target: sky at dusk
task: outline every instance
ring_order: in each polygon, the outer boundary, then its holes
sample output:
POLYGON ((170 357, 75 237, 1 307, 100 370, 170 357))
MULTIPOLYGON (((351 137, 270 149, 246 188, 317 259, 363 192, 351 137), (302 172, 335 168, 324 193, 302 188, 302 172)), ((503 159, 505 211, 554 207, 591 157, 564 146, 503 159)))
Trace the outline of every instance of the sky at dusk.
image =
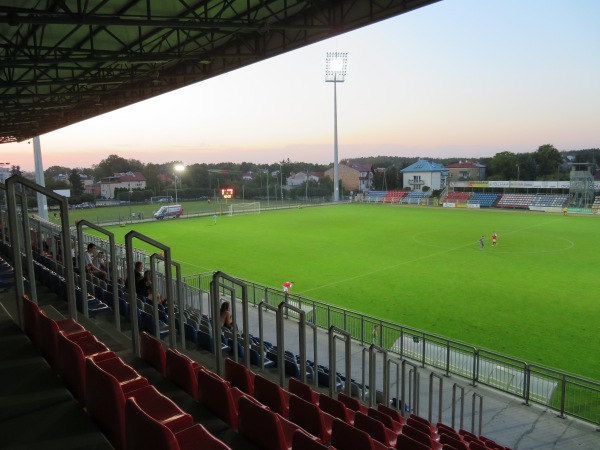
MULTIPOLYGON (((274 163, 285 159, 326 164, 333 161, 333 84, 325 82, 325 54, 330 51, 348 52, 348 69, 345 83, 338 84, 339 159, 367 156, 489 157, 500 151, 531 152, 548 143, 560 150, 600 148, 600 0, 444 0, 439 3, 247 67, 141 103, 40 136, 44 168, 56 165, 71 167, 90 167, 112 154, 154 163, 180 161, 184 164, 234 162, 274 163)), ((33 171, 33 145, 26 142, 0 145, 1 160, 33 171)))

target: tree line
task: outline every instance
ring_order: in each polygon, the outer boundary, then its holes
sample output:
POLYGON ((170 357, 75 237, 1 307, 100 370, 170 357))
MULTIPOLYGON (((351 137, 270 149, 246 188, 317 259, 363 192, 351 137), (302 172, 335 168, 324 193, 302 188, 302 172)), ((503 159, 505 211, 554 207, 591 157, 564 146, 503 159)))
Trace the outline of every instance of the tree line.
MULTIPOLYGON (((186 165, 184 172, 175 175, 174 166, 181 163, 177 161, 162 164, 144 163, 136 159, 127 159, 113 154, 90 168, 70 168, 62 166, 51 166, 45 172, 46 187, 53 189, 71 189, 71 203, 92 202, 96 199, 92 195, 84 193, 83 176, 91 177, 96 181, 116 173, 141 172, 146 179, 146 189, 131 191, 131 201, 143 201, 159 195, 174 196, 175 187, 174 183, 177 179, 178 195, 181 199, 210 198, 218 195, 221 188, 234 188, 237 198, 253 199, 269 197, 275 199, 282 197, 289 199, 330 196, 333 190, 333 180, 323 177, 317 182, 311 181, 294 189, 283 189, 281 183, 286 186, 286 180, 292 173, 307 172, 323 172, 333 166, 286 160, 269 164, 241 163, 226 162, 213 164, 199 163, 186 165), (67 180, 56 180, 56 175, 67 175, 67 180), (252 174, 252 179, 244 179, 244 174, 252 174)), ((534 152, 518 153, 502 151, 489 158, 479 158, 476 162, 486 166, 487 180, 548 180, 569 179, 569 162, 593 164, 596 171, 600 149, 558 151, 552 144, 544 144, 534 152)), ((447 158, 375 156, 371 157, 353 158, 353 162, 372 164, 374 171, 374 190, 395 190, 403 188, 401 170, 422 158, 445 165, 474 159, 457 157, 447 158)))

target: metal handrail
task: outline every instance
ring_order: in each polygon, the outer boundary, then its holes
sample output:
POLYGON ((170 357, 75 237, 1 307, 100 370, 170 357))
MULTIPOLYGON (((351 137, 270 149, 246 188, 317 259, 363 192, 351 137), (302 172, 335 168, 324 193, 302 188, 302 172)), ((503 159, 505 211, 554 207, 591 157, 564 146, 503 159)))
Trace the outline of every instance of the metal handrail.
MULTIPOLYGON (((237 328, 237 314, 235 286, 237 286, 241 289, 242 315, 242 324, 244 332, 243 340, 245 349, 249 349, 249 334, 248 303, 247 288, 246 284, 241 281, 222 272, 215 272, 211 284, 211 300, 213 315, 212 325, 213 329, 213 337, 216 365, 216 371, 219 375, 223 375, 223 370, 224 360, 222 352, 222 347, 221 326, 220 319, 217 315, 220 308, 220 300, 219 289, 225 289, 230 293, 232 318, 234 326, 233 339, 233 347, 234 360, 238 362, 238 351, 237 347, 238 341, 237 328), (227 281, 233 286, 227 286, 227 281)), ((249 351, 244 351, 244 366, 250 367, 249 351)))
MULTIPOLYGON (((336 339, 340 339, 344 341, 345 345, 345 382, 344 391, 346 395, 350 395, 351 391, 351 335, 345 331, 335 326, 331 326, 328 333, 329 347, 329 395, 333 398, 335 394, 337 370, 336 369, 336 347, 335 343, 336 339)), ((318 376, 314 377, 318 379, 318 376)))
POLYGON ((439 395, 438 400, 438 422, 442 422, 442 416, 443 394, 443 377, 431 371, 429 379, 429 401, 428 420, 433 423, 433 385, 434 379, 437 379, 439 383, 438 384, 439 395))
MULTIPOLYGON (((419 406, 419 398, 418 394, 419 388, 419 378, 418 369, 416 365, 406 360, 402 360, 402 396, 402 402, 407 405, 405 392, 406 378, 406 366, 410 366, 412 372, 412 409, 418 416, 419 406)), ((404 417, 408 411, 410 413, 411 406, 408 402, 409 411, 407 410, 406 406, 402 408, 401 412, 404 417)), ((409 378, 409 386, 411 381, 409 378)))

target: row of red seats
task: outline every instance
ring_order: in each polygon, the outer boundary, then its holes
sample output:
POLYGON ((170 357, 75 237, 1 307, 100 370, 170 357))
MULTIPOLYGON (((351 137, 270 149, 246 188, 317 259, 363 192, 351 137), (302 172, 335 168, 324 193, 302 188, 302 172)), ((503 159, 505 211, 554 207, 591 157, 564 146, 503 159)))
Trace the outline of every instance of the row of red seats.
POLYGON ((461 192, 451 191, 453 192, 449 192, 445 199, 442 201, 452 203, 463 202, 471 198, 472 193, 470 192, 461 192))
MULTIPOLYGON (((394 447, 401 449, 423 449, 468 450, 486 443, 464 430, 459 433, 441 424, 434 426, 424 419, 413 415, 406 419, 396 410, 380 404, 377 409, 367 408, 357 400, 342 393, 338 394, 338 400, 317 393, 308 385, 290 377, 288 390, 283 390, 280 386, 230 359, 225 359, 225 373, 223 379, 176 350, 170 349, 165 352, 160 341, 148 335, 142 335, 142 357, 156 367, 160 372, 209 409, 233 429, 238 431, 262 448, 282 450, 316 448, 328 448, 322 443, 329 444, 340 450, 360 448, 377 450, 394 447)), ((489 444, 486 448, 505 448, 489 444)))
MULTIPOLYGON (((381 443, 386 447, 393 447, 400 449, 468 450, 473 449, 479 450, 486 449, 510 450, 490 439, 472 434, 465 430, 456 431, 452 428, 439 423, 435 426, 425 419, 412 414, 407 418, 402 417, 398 411, 380 403, 376 409, 368 408, 353 398, 339 392, 337 400, 325 395, 320 395, 312 390, 311 386, 294 379, 290 379, 289 388, 290 392, 303 399, 305 407, 296 414, 291 414, 293 404, 298 402, 292 394, 290 401, 290 420, 300 424, 306 429, 316 435, 322 435, 325 441, 330 429, 333 430, 334 419, 342 420, 348 425, 366 432, 374 441, 374 449, 381 443)), ((340 448, 353 448, 349 445, 340 448)))
POLYGON ((238 431, 259 447, 268 450, 305 450, 323 447, 315 437, 306 432, 299 426, 287 420, 253 397, 255 381, 263 378, 249 371, 243 366, 228 358, 225 363, 226 372, 233 383, 224 379, 175 349, 164 350, 161 341, 143 332, 140 341, 142 358, 157 369, 161 374, 176 384, 192 397, 210 410, 231 428, 238 431))
POLYGON ((24 295, 23 300, 24 322, 25 331, 36 347, 40 349, 51 365, 62 378, 77 400, 84 406, 114 447, 120 450, 145 450, 149 449, 182 450, 194 449, 225 450, 230 448, 213 436, 201 424, 195 424, 191 415, 183 411, 171 400, 162 394, 144 378, 73 319, 52 320, 34 302, 24 295))
MULTIPOLYGON (((463 429, 458 432, 441 424, 435 426, 419 416, 413 415, 406 419, 396 410, 380 404, 377 409, 367 408, 357 400, 342 393, 338 394, 337 400, 327 395, 320 395, 308 385, 293 378, 289 379, 288 391, 283 390, 276 384, 250 371, 246 367, 231 360, 226 360, 225 377, 232 385, 255 398, 282 416, 299 425, 325 442, 334 442, 333 434, 335 419, 340 419, 346 424, 362 431, 375 440, 371 445, 376 449, 380 443, 386 446, 401 448, 420 448, 418 443, 434 449, 440 448, 466 450, 484 445, 491 449, 505 449, 494 442, 483 437, 479 438, 463 429), (438 432, 438 426, 443 429, 438 432)), ((349 435, 341 432, 342 441, 348 445, 341 445, 338 437, 337 448, 356 448, 353 440, 346 442, 342 438, 349 435)))
POLYGON ((382 203, 395 203, 402 199, 402 198, 408 194, 408 192, 406 191, 388 191, 382 201, 382 203))

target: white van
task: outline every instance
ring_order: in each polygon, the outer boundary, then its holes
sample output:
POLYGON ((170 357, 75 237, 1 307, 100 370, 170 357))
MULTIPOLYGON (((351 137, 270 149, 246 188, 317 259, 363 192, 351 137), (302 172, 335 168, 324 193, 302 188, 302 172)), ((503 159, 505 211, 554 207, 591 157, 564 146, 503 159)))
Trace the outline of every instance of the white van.
POLYGON ((182 215, 184 211, 182 205, 172 205, 170 206, 162 206, 159 210, 154 213, 154 216, 158 221, 167 217, 174 217, 178 218, 182 215))

